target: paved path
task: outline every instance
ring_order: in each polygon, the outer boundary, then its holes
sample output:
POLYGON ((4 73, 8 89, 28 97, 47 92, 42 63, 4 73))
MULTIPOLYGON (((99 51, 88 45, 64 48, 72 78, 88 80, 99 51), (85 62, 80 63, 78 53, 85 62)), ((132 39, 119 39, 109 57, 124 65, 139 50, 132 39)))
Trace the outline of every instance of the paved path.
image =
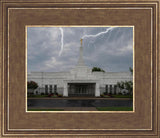
POLYGON ((98 110, 94 107, 64 107, 64 109, 63 107, 64 111, 96 111, 98 110))

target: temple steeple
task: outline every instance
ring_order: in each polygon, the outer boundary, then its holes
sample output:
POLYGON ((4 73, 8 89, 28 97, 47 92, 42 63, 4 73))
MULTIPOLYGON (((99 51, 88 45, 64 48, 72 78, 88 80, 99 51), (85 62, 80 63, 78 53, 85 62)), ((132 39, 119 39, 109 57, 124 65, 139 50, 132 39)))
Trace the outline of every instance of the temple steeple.
POLYGON ((80 39, 81 43, 81 45, 82 47, 82 43, 83 39, 80 39))
POLYGON ((79 49, 79 57, 77 65, 71 70, 71 74, 74 76, 71 76, 75 79, 82 79, 83 78, 84 79, 89 75, 92 73, 91 69, 86 66, 84 61, 83 58, 83 48, 82 44, 83 46, 82 41, 83 41, 81 38, 80 43, 81 41, 81 45, 79 49))
POLYGON ((79 40, 81 41, 81 45, 79 51, 79 55, 78 66, 85 66, 85 64, 83 58, 83 50, 82 43, 83 39, 79 40))

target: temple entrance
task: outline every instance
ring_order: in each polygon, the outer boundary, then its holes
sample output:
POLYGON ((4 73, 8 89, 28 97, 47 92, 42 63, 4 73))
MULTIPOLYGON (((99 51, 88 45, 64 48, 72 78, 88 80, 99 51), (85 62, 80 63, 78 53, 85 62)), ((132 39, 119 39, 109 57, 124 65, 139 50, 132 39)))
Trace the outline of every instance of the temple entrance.
POLYGON ((71 97, 91 97, 95 96, 95 83, 69 83, 68 86, 69 84, 68 91, 68 96, 71 97))

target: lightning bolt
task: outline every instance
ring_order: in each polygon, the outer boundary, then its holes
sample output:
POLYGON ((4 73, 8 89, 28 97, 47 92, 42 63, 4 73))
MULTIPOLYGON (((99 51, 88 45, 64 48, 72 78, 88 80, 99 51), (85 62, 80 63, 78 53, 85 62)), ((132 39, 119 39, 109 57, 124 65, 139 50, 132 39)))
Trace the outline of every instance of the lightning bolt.
MULTIPOLYGON (((86 38, 90 38, 90 37, 94 38, 104 34, 107 34, 108 32, 113 30, 114 29, 118 27, 110 27, 108 28, 103 32, 100 32, 94 35, 86 35, 82 36, 82 39, 86 38)), ((61 55, 63 51, 64 44, 63 40, 64 42, 64 38, 63 38, 64 36, 64 32, 61 26, 59 29, 61 33, 61 48, 59 53, 59 57, 61 55)), ((93 41, 94 43, 94 40, 93 41)))
POLYGON ((111 27, 107 28, 104 32, 99 32, 98 34, 92 35, 86 35, 82 36, 82 39, 91 37, 94 38, 99 36, 103 34, 107 34, 110 30, 111 31, 117 27, 111 27))
POLYGON ((60 29, 61 35, 61 48, 59 53, 59 57, 62 53, 64 45, 63 40, 64 40, 63 37, 64 35, 62 27, 58 28, 60 29))

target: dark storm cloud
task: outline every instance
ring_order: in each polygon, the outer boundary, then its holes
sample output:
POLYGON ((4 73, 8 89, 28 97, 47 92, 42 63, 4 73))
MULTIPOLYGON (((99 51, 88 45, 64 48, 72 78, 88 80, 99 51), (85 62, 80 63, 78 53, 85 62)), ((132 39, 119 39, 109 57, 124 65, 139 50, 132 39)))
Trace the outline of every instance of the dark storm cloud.
MULTIPOLYGON (((27 42, 28 46, 28 71, 48 71, 50 72, 67 71, 74 67, 77 64, 79 52, 80 40, 84 35, 95 35, 101 32, 103 32, 109 27, 63 27, 64 37, 64 47, 61 55, 59 57, 59 53, 61 48, 61 36, 60 29, 56 27, 29 27, 27 31, 28 33, 27 42)), ((102 68, 107 71, 112 71, 116 72, 123 71, 128 71, 129 67, 133 67, 133 33, 132 27, 118 27, 113 30, 105 34, 100 35, 97 37, 84 38, 83 43, 84 55, 85 63, 90 67, 97 66, 102 68)))

